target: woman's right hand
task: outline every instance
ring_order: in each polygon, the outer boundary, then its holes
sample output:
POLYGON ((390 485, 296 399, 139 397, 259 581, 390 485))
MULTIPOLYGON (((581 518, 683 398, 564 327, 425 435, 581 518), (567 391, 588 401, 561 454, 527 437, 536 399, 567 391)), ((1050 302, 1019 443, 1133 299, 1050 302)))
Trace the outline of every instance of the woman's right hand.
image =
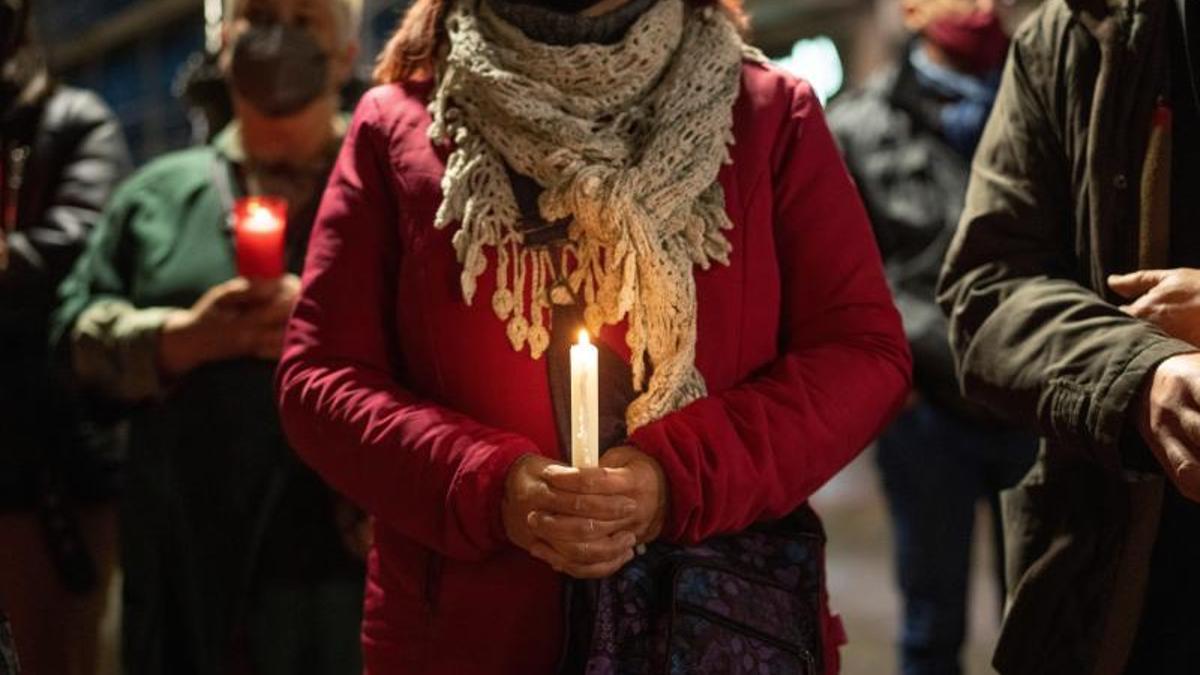
POLYGON ((637 505, 633 500, 623 496, 584 494, 555 489, 547 479, 548 475, 568 468, 561 464, 537 455, 525 455, 508 472, 502 515, 507 536, 516 545, 549 564, 557 571, 578 578, 602 578, 611 575, 633 558, 636 538, 632 531, 632 517, 637 505))
POLYGON ((177 310, 168 315, 161 332, 159 351, 160 367, 167 377, 179 376, 207 363, 248 356, 267 358, 277 354, 280 335, 295 297, 298 280, 290 276, 278 281, 252 282, 244 278, 235 278, 212 287, 190 308, 177 310))

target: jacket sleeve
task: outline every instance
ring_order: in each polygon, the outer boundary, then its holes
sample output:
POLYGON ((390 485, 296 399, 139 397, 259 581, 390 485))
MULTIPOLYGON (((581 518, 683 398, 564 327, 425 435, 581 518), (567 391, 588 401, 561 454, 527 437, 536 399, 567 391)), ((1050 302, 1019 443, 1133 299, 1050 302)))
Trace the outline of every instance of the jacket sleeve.
POLYGON ((91 303, 76 319, 70 332, 70 360, 76 377, 82 385, 117 401, 135 403, 161 395, 164 391, 164 379, 159 368, 159 346, 162 327, 174 308, 164 307, 138 308, 128 301, 110 298, 91 303))
POLYGON ((1036 21, 1028 24, 1015 41, 996 104, 977 153, 962 223, 946 259, 939 288, 939 300, 950 319, 952 348, 956 356, 962 388, 968 397, 1056 441, 1052 446, 1073 449, 1114 468, 1119 463, 1117 447, 1128 410, 1147 374, 1166 357, 1194 349, 1127 315, 1075 279, 1086 265, 1075 258, 1070 170, 1062 134, 1064 114, 1055 111, 1053 56, 1047 47, 1036 45, 1046 28, 1036 21))
POLYGON ((90 236, 83 252, 58 289, 58 303, 50 322, 50 343, 55 358, 72 373, 74 381, 90 394, 99 394, 106 404, 136 403, 161 393, 162 387, 158 365, 159 332, 169 308, 135 308, 129 299, 131 279, 134 275, 132 260, 137 243, 131 233, 136 216, 153 203, 153 192, 145 189, 139 176, 134 176, 121 185, 109 201, 90 236))
POLYGON ((807 85, 798 85, 773 160, 774 226, 782 286, 780 354, 752 378, 726 391, 716 392, 635 432, 630 441, 662 463, 670 489, 670 512, 662 534, 668 540, 695 542, 716 534, 741 530, 757 521, 780 517, 794 510, 856 456, 880 431, 902 404, 910 384, 910 358, 901 323, 891 300, 866 214, 843 165, 816 98, 807 85))
POLYGON ((521 455, 538 452, 532 440, 487 426, 422 398, 403 387, 396 353, 394 280, 400 255, 392 169, 384 158, 389 139, 371 122, 377 103, 369 93, 360 105, 328 187, 312 234, 299 302, 289 326, 277 379, 283 424, 293 448, 332 485, 386 525, 441 554, 460 559, 480 559, 508 543, 499 516, 507 470, 521 455))
POLYGON ((46 177, 55 183, 47 187, 51 192, 41 217, 10 235, 10 267, 0 274, 0 306, 23 308, 43 322, 53 306, 57 285, 70 270, 115 188, 130 170, 130 160, 118 122, 109 109, 93 94, 73 91, 54 95, 44 114, 44 123, 53 125, 54 142, 70 144, 67 148, 35 148, 43 151, 51 149, 64 155, 47 160, 62 162, 59 172, 46 177))

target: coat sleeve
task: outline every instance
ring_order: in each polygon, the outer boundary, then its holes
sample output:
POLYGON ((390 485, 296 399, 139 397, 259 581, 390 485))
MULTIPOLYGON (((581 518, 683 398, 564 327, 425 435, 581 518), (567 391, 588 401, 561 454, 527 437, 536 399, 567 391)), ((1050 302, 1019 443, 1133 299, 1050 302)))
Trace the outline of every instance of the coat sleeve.
POLYGON ((31 173, 26 179, 43 178, 54 182, 42 188, 50 191, 40 218, 28 223, 9 236, 10 266, 0 274, 0 305, 8 312, 19 309, 23 320, 35 320, 43 323, 54 307, 57 288, 83 250, 89 235, 118 184, 131 171, 128 152, 116 118, 100 99, 91 93, 71 91, 54 95, 43 117, 53 125, 51 131, 62 146, 40 147, 35 150, 53 150, 63 154, 42 161, 59 163, 56 174, 42 175, 31 173))
POLYGON ((159 333, 170 308, 136 308, 129 299, 131 280, 134 276, 132 257, 138 245, 131 226, 139 213, 154 203, 154 192, 144 187, 144 175, 135 175, 120 187, 109 202, 90 236, 83 252, 58 289, 58 304, 49 326, 52 350, 61 363, 68 367, 77 385, 114 405, 137 403, 161 393, 162 382, 158 367, 159 333))
POLYGON ((395 281, 399 257, 394 171, 385 158, 388 139, 372 120, 377 117, 377 101, 369 94, 361 103, 326 192, 312 233, 299 303, 289 325, 277 382, 283 425, 294 448, 327 482, 392 529, 448 557, 479 560, 508 543, 499 517, 507 470, 521 455, 538 452, 531 439, 484 425, 420 397, 403 387, 396 350, 395 281))
POLYGON ((724 392, 716 392, 635 432, 630 441, 662 463, 670 489, 669 515, 662 534, 668 540, 695 542, 716 534, 741 530, 757 521, 780 517, 794 510, 856 456, 880 431, 902 404, 910 384, 910 356, 897 311, 893 305, 866 214, 843 165, 816 98, 807 85, 797 85, 770 176, 774 198, 774 226, 782 286, 780 354, 753 378, 724 392))
POLYGON ((939 300, 950 318, 951 338, 963 391, 970 398, 1056 442, 1050 447, 1067 448, 1112 467, 1119 466, 1118 444, 1127 413, 1146 375, 1164 358, 1193 349, 1126 315, 1076 278, 1088 261, 1076 261, 1070 171, 1061 130, 1063 114, 1055 111, 1053 56, 1042 38, 1049 29, 1036 20, 1025 27, 1015 41, 996 104, 976 156, 963 219, 947 257, 939 287, 939 300))

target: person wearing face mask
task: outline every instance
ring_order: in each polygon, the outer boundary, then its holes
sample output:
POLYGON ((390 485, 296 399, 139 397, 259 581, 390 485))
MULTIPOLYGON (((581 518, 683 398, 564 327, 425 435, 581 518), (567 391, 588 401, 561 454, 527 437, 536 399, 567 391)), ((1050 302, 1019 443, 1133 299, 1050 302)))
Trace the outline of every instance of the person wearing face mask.
POLYGON ((104 442, 105 434, 50 363, 47 347, 47 322, 56 304, 55 289, 79 256, 109 197, 131 167, 120 125, 110 109, 92 93, 59 84, 49 72, 31 26, 32 1, 0 0, 0 395, 0 609, 12 619, 12 632, 0 628, 0 641, 13 637, 28 673, 92 674, 103 657, 99 633, 116 567, 116 518, 114 498, 119 485, 120 459, 104 442))
POLYGON ((357 0, 237 0, 227 5, 222 62, 232 97, 235 120, 207 145, 159 157, 120 186, 79 263, 61 286, 53 337, 84 391, 124 407, 129 418, 127 472, 122 510, 124 585, 123 654, 129 675, 165 673, 207 675, 247 669, 261 675, 297 673, 349 674, 360 671, 357 640, 362 588, 362 551, 367 533, 363 519, 296 459, 282 435, 272 397, 271 372, 280 352, 283 326, 294 303, 310 225, 345 128, 337 94, 355 62, 361 7, 357 0), (246 195, 270 195, 287 200, 285 275, 273 281, 238 277, 230 219, 234 200, 246 195))
MULTIPOLYGON (((1031 466, 1036 448, 1033 437, 1006 424, 960 395, 947 336, 947 323, 936 304, 935 287, 944 255, 962 212, 971 158, 992 106, 1009 42, 1005 29, 1016 17, 999 13, 989 0, 902 0, 903 19, 912 35, 895 65, 870 80, 861 90, 846 93, 831 104, 829 120, 867 207, 914 356, 914 393, 907 409, 879 440, 876 454, 892 522, 895 546, 895 568, 904 605, 899 654, 904 675, 948 675, 961 672, 960 653, 966 636, 968 579, 977 502, 985 500, 991 505, 998 561, 1002 547, 998 493, 1016 483, 1031 466)), ((997 561, 994 581, 1003 590, 1002 566, 997 561)))

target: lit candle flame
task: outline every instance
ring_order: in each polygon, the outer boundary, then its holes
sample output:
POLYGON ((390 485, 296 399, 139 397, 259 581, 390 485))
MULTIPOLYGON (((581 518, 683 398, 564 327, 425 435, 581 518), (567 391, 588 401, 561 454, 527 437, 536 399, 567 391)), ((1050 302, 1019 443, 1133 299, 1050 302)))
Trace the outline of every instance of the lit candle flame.
POLYGON ((579 332, 578 345, 590 345, 589 333, 585 328, 579 332))
POLYGON ((273 231, 278 229, 280 225, 279 220, 271 210, 264 205, 257 203, 252 203, 249 207, 249 216, 246 223, 246 229, 254 231, 273 231))

